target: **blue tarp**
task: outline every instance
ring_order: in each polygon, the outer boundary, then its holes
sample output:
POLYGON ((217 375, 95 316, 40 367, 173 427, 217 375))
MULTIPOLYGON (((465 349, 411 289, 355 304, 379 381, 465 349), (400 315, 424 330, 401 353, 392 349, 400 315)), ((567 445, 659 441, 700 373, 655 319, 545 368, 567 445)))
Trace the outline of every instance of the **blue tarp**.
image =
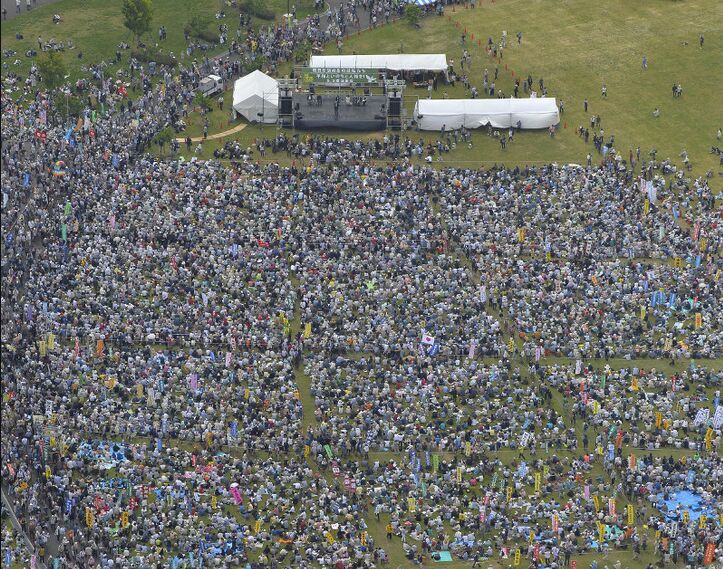
POLYGON ((435 553, 438 553, 440 558, 438 560, 433 557, 433 561, 436 562, 450 562, 452 561, 452 557, 450 552, 448 551, 442 551, 438 552, 435 553))
POLYGON ((716 513, 713 507, 704 505, 700 496, 692 492, 686 490, 679 492, 664 502, 667 512, 666 517, 670 520, 676 520, 682 515, 682 511, 688 510, 690 521, 696 522, 704 513, 707 517, 715 518, 716 513), (676 511, 679 505, 681 511, 676 511))

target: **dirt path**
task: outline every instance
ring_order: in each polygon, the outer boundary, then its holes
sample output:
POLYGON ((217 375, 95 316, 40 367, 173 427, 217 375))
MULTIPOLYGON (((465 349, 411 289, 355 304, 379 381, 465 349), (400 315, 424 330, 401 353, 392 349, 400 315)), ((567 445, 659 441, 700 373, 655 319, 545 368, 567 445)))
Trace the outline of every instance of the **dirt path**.
MULTIPOLYGON (((203 136, 196 137, 192 137, 191 140, 193 142, 202 142, 206 140, 213 140, 226 137, 236 133, 246 128, 247 124, 243 123, 238 125, 231 129, 221 132, 210 135, 204 139, 203 136)), ((180 137, 175 139, 180 143, 185 143, 185 137, 180 137)))

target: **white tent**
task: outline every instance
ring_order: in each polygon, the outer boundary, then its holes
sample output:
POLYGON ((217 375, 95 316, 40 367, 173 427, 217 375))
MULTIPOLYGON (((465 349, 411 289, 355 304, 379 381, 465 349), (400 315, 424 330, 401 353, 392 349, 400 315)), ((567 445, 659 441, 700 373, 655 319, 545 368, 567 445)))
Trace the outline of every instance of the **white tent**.
POLYGON ((258 70, 238 79, 234 84, 233 107, 235 112, 242 115, 251 122, 276 123, 278 116, 278 81, 258 70))
POLYGON ((519 122, 522 129, 542 129, 559 123, 559 113, 555 98, 533 98, 521 99, 508 98, 504 99, 420 99, 415 106, 414 116, 422 130, 438 131, 444 126, 448 129, 457 129, 463 126, 467 128, 480 128, 489 124, 495 128, 503 128, 516 127, 519 122))
POLYGON ((385 55, 346 55, 312 56, 308 67, 317 68, 368 68, 395 71, 426 71, 443 72, 447 70, 446 54, 387 54, 385 55))

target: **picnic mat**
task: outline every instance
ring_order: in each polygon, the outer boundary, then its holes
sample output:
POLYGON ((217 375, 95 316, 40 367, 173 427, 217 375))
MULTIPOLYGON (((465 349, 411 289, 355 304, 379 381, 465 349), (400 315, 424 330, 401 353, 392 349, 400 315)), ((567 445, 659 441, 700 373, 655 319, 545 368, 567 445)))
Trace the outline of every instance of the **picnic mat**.
POLYGON ((438 552, 434 552, 432 558, 434 562, 451 562, 452 560, 452 556, 450 552, 448 551, 440 551, 438 552), (439 559, 435 559, 435 554, 439 554, 439 559))
POLYGON ((679 514, 675 509, 680 505, 682 510, 688 510, 689 514, 689 519, 693 522, 697 521, 703 514, 714 518, 716 514, 713 508, 704 504, 701 497, 698 494, 685 490, 672 495, 670 499, 664 501, 668 511, 667 519, 678 519, 679 514))

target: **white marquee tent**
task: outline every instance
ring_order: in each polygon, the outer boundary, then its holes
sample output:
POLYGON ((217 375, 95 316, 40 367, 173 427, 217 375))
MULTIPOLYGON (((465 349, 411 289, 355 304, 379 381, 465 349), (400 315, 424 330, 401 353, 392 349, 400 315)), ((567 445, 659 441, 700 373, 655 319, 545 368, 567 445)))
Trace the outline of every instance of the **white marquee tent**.
POLYGON ((446 129, 471 128, 481 128, 489 124, 495 128, 503 128, 516 127, 519 121, 522 129, 543 129, 559 123, 559 112, 555 98, 531 98, 521 99, 508 98, 504 99, 420 99, 415 106, 414 116, 422 130, 439 131, 444 125, 446 129))
POLYGON ((369 68, 393 71, 422 71, 445 72, 448 66, 445 54, 385 54, 381 55, 346 55, 312 56, 308 67, 317 68, 369 68))
POLYGON ((278 81, 258 70, 238 79, 234 84, 233 103, 233 110, 252 122, 276 123, 278 116, 278 81))

